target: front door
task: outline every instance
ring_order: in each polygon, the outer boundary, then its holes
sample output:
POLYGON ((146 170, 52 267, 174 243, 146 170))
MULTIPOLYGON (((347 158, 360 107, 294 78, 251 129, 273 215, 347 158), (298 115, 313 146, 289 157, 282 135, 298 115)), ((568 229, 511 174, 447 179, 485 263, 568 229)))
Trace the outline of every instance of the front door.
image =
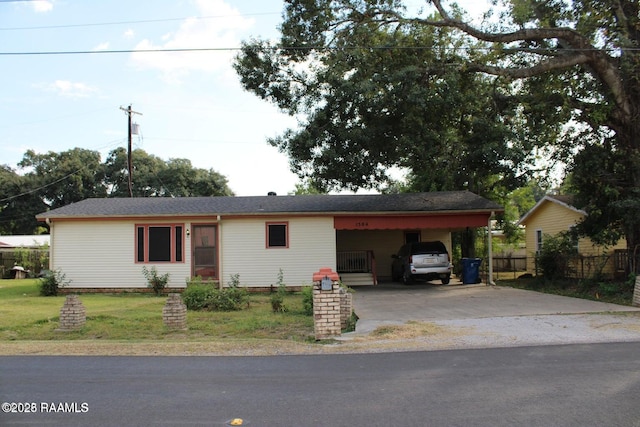
POLYGON ((218 279, 217 252, 217 225, 194 225, 192 234, 193 268, 193 276, 199 276, 203 279, 218 279))

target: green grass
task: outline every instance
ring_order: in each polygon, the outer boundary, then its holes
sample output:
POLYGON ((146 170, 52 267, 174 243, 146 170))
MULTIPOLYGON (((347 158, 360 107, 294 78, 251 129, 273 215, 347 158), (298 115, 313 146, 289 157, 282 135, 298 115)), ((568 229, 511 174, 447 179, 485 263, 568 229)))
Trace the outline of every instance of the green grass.
POLYGON ((540 292, 586 299, 623 305, 632 305, 634 285, 631 281, 620 281, 616 282, 610 281, 576 280, 558 280, 550 281, 543 278, 528 278, 530 279, 510 280, 498 280, 497 284, 521 289, 532 290, 540 292))
POLYGON ((167 298, 146 294, 83 294, 79 296, 86 310, 86 324, 79 331, 58 333, 60 310, 65 300, 65 296, 45 297, 39 295, 38 279, 0 280, 0 340, 126 340, 136 341, 145 340, 211 340, 227 338, 248 339, 281 339, 304 341, 311 339, 313 332, 313 318, 303 314, 301 294, 286 294, 285 303, 290 310, 286 313, 272 313, 269 294, 251 294, 249 309, 233 312, 200 312, 188 311, 187 316, 188 331, 174 331, 165 327, 162 320, 162 310, 167 298))

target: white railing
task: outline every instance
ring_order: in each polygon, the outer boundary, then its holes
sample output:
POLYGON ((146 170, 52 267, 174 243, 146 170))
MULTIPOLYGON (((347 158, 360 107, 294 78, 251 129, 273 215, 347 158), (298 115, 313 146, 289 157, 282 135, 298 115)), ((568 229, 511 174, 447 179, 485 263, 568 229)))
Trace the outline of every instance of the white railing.
POLYGON ((370 251, 342 251, 337 253, 337 271, 340 273, 368 273, 372 272, 372 255, 370 251))

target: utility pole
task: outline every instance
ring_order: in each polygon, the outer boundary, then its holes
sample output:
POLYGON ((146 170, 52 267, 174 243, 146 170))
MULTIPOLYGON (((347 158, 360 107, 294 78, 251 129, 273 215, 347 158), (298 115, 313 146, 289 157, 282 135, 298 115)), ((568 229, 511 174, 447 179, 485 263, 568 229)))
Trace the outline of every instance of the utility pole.
POLYGON ((131 105, 129 105, 128 108, 120 107, 121 110, 125 111, 128 117, 128 147, 127 156, 128 178, 128 185, 129 193, 130 197, 133 197, 133 182, 132 175, 133 171, 132 156, 132 122, 131 118, 132 114, 137 114, 142 115, 142 113, 138 112, 132 110, 131 105))

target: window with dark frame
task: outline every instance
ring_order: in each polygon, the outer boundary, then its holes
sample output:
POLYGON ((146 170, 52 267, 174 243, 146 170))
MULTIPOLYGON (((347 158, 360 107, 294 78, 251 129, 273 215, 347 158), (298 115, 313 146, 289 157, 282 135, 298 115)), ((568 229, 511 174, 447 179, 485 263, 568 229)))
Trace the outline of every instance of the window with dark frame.
POLYGON ((541 229, 537 229, 535 233, 536 239, 536 252, 540 252, 542 250, 543 240, 543 234, 541 229))
POLYGON ((409 243, 420 242, 421 240, 421 232, 419 231, 406 231, 405 234, 405 243, 409 243))
POLYGON ((161 262, 183 262, 183 225, 136 225, 136 262, 142 263, 161 262))
POLYGON ((183 232, 182 231, 183 227, 181 226, 176 226, 174 227, 175 239, 175 261, 178 262, 182 262, 182 256, 183 252, 182 245, 183 232))
POLYGON ((141 262, 141 263, 145 261, 145 231, 144 227, 137 227, 137 244, 136 253, 137 259, 136 257, 137 262, 141 262))
POLYGON ((288 247, 288 238, 287 234, 288 224, 286 223, 267 223, 267 248, 284 248, 288 247))
POLYGON ((148 262, 171 262, 171 227, 150 226, 148 229, 148 262))
POLYGON ((570 225, 569 230, 570 236, 575 249, 576 253, 579 253, 579 243, 580 243, 578 234, 576 230, 576 225, 570 225))

